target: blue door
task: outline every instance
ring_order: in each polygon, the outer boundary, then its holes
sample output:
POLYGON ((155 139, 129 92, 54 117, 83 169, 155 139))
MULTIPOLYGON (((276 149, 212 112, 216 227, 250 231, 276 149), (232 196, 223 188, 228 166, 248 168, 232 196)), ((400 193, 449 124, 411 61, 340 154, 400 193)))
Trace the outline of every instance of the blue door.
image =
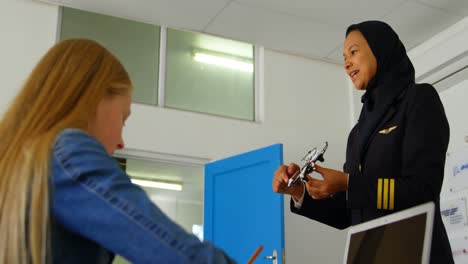
POLYGON ((217 246, 223 249, 232 257, 240 263, 246 263, 260 245, 265 247, 254 263, 271 263, 271 259, 266 261, 265 256, 272 256, 274 249, 278 252, 278 263, 282 263, 284 249, 283 196, 272 191, 272 180, 274 172, 283 161, 281 143, 270 146, 221 160, 205 164, 204 239, 211 241, 217 246))

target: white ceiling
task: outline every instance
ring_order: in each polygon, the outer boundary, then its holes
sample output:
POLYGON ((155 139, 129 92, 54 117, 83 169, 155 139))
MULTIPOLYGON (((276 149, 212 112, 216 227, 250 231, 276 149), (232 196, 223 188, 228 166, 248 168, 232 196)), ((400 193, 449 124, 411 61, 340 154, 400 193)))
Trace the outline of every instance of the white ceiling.
POLYGON ((468 15, 468 0, 356 0, 352 1, 342 0, 132 0, 44 0, 67 6, 175 28, 207 33, 261 45, 267 48, 305 57, 325 60, 338 63, 342 62, 341 47, 346 27, 350 24, 371 19, 383 20, 391 25, 400 36, 408 50, 424 41, 468 15))

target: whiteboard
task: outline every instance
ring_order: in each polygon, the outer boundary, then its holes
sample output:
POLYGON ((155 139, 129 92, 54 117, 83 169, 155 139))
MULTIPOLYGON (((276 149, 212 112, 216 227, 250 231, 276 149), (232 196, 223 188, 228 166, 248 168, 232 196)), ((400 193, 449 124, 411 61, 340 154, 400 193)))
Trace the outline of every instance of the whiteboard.
POLYGON ((468 188, 468 147, 462 147, 452 152, 448 157, 447 162, 447 170, 448 174, 446 175, 447 179, 447 183, 449 187, 449 192, 455 193, 468 188))

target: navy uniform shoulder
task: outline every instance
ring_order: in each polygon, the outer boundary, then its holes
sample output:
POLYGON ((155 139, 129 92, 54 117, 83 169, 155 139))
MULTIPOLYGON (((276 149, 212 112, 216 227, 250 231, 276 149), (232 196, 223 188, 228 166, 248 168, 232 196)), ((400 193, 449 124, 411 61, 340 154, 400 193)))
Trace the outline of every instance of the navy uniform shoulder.
POLYGON ((439 95, 435 88, 430 84, 426 83, 423 83, 419 84, 411 85, 408 89, 407 96, 409 101, 413 102, 418 101, 427 101, 441 103, 439 95))
POLYGON ((413 86, 416 91, 420 93, 424 93, 428 94, 432 93, 433 94, 438 94, 438 93, 434 87, 433 85, 426 83, 419 83, 421 84, 416 84, 413 86))
POLYGON ((426 116, 432 120, 431 122, 438 122, 442 126, 447 127, 448 132, 448 123, 443 104, 436 89, 432 85, 428 84, 415 84, 410 87, 407 94, 406 98, 407 108, 406 112, 410 115, 421 115, 426 116))

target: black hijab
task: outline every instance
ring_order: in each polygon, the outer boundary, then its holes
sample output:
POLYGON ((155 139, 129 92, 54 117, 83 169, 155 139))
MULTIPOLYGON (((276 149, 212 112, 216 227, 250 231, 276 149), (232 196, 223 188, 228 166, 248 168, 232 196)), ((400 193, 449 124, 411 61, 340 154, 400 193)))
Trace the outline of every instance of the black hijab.
POLYGON ((406 53, 405 47, 393 29, 386 23, 379 21, 368 21, 349 26, 346 31, 346 36, 351 32, 355 30, 359 30, 365 38, 377 61, 377 69, 376 74, 373 79, 369 82, 365 93, 361 99, 363 104, 358 123, 358 132, 359 144, 361 156, 365 150, 371 135, 376 130, 378 125, 391 106, 395 103, 400 94, 410 86, 415 84, 415 75, 414 68, 406 53))

